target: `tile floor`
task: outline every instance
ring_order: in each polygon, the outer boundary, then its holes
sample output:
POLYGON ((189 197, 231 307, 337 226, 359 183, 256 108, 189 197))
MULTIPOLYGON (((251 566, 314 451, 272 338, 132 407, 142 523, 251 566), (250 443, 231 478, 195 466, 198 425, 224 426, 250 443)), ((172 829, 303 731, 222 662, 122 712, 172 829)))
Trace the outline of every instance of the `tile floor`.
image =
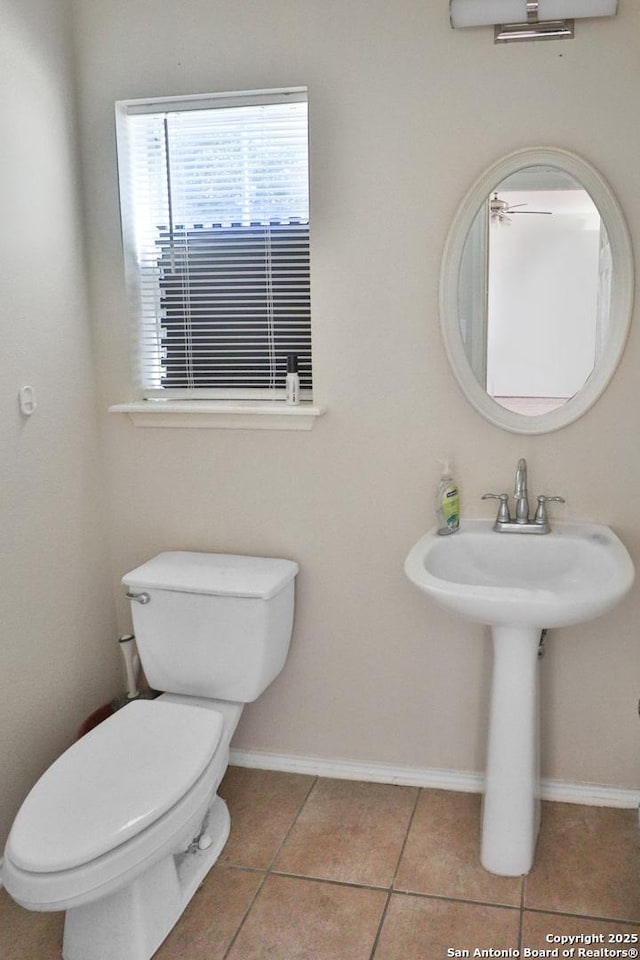
MULTIPOLYGON (((547 938, 583 934, 581 950, 626 949, 640 943, 640 856, 637 811, 546 803, 535 868, 527 878, 501 878, 486 873, 478 863, 479 795, 242 769, 229 768, 220 790, 230 808, 233 830, 223 853, 171 934, 155 955, 155 960, 428 960, 483 953, 487 956, 563 956, 547 938), (610 935, 627 937, 626 945, 607 942, 610 935)), ((57 960, 60 956, 63 914, 31 914, 14 905, 3 890, 0 896, 0 959, 5 960, 57 960)), ((573 956, 634 956, 628 953, 579 953, 577 946, 573 956)))

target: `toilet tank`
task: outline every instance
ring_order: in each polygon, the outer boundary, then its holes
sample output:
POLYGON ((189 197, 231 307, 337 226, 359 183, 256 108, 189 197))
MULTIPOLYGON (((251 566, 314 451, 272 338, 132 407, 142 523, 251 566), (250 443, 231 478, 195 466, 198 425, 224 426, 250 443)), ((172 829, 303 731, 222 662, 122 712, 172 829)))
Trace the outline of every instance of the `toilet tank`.
POLYGON ((292 631, 294 607, 294 579, 298 571, 298 565, 291 560, 177 551, 161 553, 121 578, 131 602, 134 632, 141 661, 150 686, 159 691, 245 703, 255 700, 280 672, 286 659, 292 631))

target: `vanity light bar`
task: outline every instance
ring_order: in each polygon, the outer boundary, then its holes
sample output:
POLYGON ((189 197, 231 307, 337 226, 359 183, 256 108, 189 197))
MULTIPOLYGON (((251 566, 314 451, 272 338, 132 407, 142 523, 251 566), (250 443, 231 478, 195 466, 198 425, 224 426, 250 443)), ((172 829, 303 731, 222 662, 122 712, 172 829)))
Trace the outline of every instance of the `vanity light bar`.
POLYGON ((572 39, 574 35, 574 20, 539 21, 533 24, 527 23, 499 24, 494 27, 494 43, 528 40, 555 39, 572 39))
POLYGON ((574 37, 573 20, 579 18, 593 18, 616 15, 618 0, 450 0, 450 19, 452 28, 495 25, 495 42, 507 42, 537 39, 561 39, 574 37))

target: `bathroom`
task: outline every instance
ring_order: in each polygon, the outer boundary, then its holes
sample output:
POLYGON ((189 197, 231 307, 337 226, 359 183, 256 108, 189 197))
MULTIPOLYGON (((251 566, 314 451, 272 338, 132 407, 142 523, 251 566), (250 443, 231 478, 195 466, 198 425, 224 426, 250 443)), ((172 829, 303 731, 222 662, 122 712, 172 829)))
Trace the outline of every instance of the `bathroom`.
MULTIPOLYGON (((122 574, 162 550, 183 549, 290 557, 299 563, 295 630, 285 670, 245 712, 233 743, 239 752, 315 761, 323 771, 393 772, 448 772, 451 790, 483 767, 491 655, 485 630, 430 606, 402 573, 407 550, 433 523, 433 496, 442 456, 453 457, 465 518, 494 515, 481 494, 510 488, 517 458, 527 457, 531 489, 565 496, 553 517, 604 522, 621 536, 637 565, 640 560, 637 370, 640 366, 637 307, 619 369, 601 398, 582 418, 558 431, 536 436, 515 435, 486 422, 463 397, 447 362, 438 319, 439 270, 447 232, 464 193, 486 168, 513 149, 534 146, 562 147, 593 163, 614 189, 637 248, 640 222, 637 176, 640 7, 621 0, 616 18, 577 22, 573 41, 494 45, 491 29, 450 30, 446 0, 232 2, 228 0, 74 0, 0 0, 0 87, 4 93, 2 288, 4 349, 0 352, 3 624, 0 830, 4 839, 25 793, 54 758, 71 743, 83 718, 123 689, 115 636, 129 629, 129 611, 120 582, 122 574), (128 98, 296 86, 309 88, 314 401, 326 409, 310 431, 140 428, 107 407, 132 399, 113 120, 113 101, 128 98), (18 390, 31 384, 38 407, 30 418, 19 413, 18 390)), ((629 793, 640 790, 638 587, 607 617, 549 634, 542 686, 542 777, 566 784, 594 784, 629 793)))

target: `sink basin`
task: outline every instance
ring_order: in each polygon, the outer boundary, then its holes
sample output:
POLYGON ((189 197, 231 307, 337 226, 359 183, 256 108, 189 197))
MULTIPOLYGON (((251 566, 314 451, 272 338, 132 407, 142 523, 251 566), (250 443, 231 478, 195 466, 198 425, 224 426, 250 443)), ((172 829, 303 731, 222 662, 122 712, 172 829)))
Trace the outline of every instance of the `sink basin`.
POLYGON ((541 536, 513 533, 496 533, 490 520, 466 520, 457 533, 442 537, 433 530, 421 538, 410 551, 405 564, 405 571, 409 579, 436 603, 467 619, 486 624, 518 624, 541 628, 564 626, 592 619, 611 610, 630 588, 634 578, 634 566, 624 545, 607 526, 583 523, 555 523, 552 532, 541 536))
POLYGON ((434 528, 413 546, 404 564, 407 577, 435 603, 463 617, 490 626, 494 652, 482 819, 480 862, 492 873, 508 876, 527 874, 532 867, 540 822, 539 775, 539 647, 543 629, 578 623, 601 615, 612 609, 632 586, 635 568, 624 545, 608 527, 594 524, 556 523, 550 534, 496 533, 491 520, 466 520, 457 533, 440 538, 434 528))

